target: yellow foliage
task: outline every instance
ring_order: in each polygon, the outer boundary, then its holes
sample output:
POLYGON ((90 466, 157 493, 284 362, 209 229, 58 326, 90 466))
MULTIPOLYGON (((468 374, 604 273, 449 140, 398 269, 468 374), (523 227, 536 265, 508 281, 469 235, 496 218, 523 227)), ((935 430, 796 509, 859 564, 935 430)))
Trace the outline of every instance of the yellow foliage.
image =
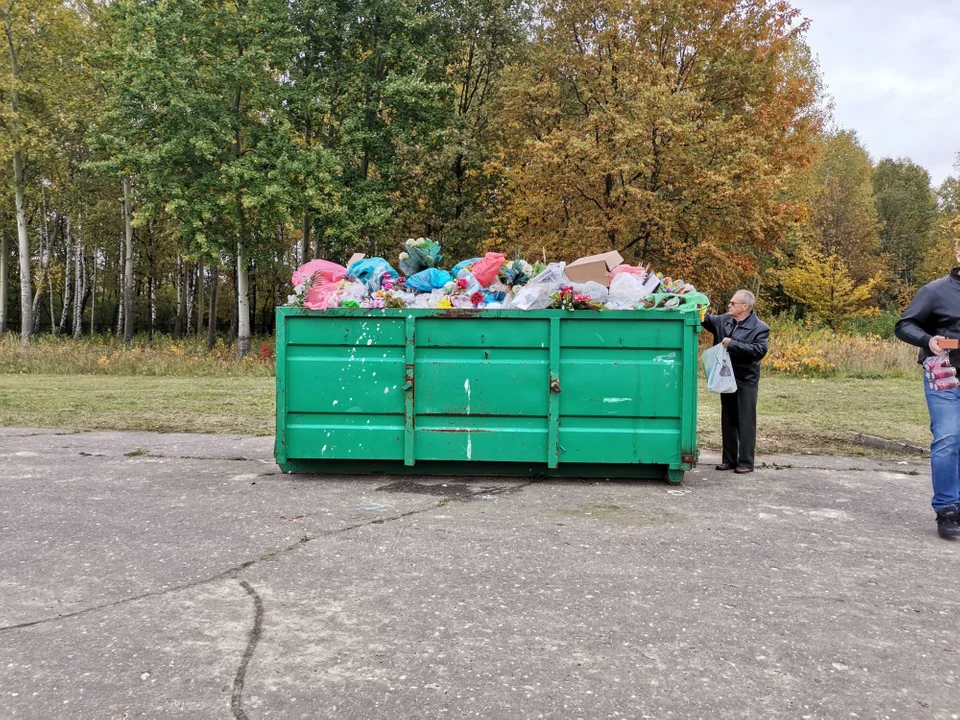
POLYGON ((797 41, 796 12, 784 3, 678 3, 661 0, 577 0, 544 4, 542 38, 529 64, 509 70, 503 95, 499 167, 505 183, 496 190, 500 208, 492 245, 505 251, 517 248, 528 257, 546 255, 569 261, 580 255, 616 249, 629 261, 653 262, 709 290, 720 274, 728 282, 755 271, 754 253, 782 238, 784 219, 795 217, 778 190, 791 171, 808 162, 819 121, 814 105, 816 74, 797 41))
POLYGON ((879 310, 874 304, 875 291, 883 284, 883 275, 879 273, 865 283, 858 283, 853 280, 845 263, 837 254, 826 255, 810 247, 804 247, 798 254, 795 264, 780 272, 780 280, 786 294, 809 311, 824 319, 832 326, 843 320, 858 316, 872 316, 879 310))
POLYGON ((774 322, 770 335, 769 350, 761 364, 765 370, 786 374, 804 376, 886 377, 891 376, 907 376, 918 371, 916 349, 895 339, 885 339, 875 335, 854 335, 829 329, 809 330, 796 325, 787 325, 782 322, 774 322))

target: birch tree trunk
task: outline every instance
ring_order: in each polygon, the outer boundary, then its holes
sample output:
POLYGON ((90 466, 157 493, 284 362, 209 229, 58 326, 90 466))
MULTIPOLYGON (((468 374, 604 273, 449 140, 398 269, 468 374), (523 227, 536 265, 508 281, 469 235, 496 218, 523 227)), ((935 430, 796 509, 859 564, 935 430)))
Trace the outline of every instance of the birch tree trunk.
MULTIPOLYGON (((96 296, 98 272, 97 249, 98 248, 94 247, 91 254, 91 259, 93 264, 92 281, 90 292, 91 304, 91 312, 90 333, 92 337, 95 333, 96 296)), ((83 308, 86 301, 86 288, 84 288, 85 292, 81 297, 80 308, 80 315, 82 318, 83 308)), ((84 261, 84 271, 85 269, 85 259, 84 261)))
POLYGON ((0 336, 6 333, 7 327, 8 287, 8 261, 10 249, 9 232, 5 229, 0 232, 0 336))
POLYGON ((238 320, 237 351, 238 359, 242 359, 249 353, 251 345, 250 318, 250 311, 248 290, 249 282, 246 251, 242 239, 238 242, 237 263, 237 298, 238 320))
POLYGON ((196 332, 198 337, 202 335, 203 327, 204 297, 204 266, 203 259, 199 258, 197 265, 197 279, 196 283, 197 293, 197 299, 196 306, 197 310, 196 317, 196 332))
MULTIPOLYGON (((85 263, 83 244, 78 241, 74 249, 75 257, 75 262, 74 266, 75 272, 74 317, 72 337, 75 339, 80 339, 82 333, 83 307, 86 290, 85 263)), ((91 333, 92 335, 93 317, 93 312, 91 312, 91 333)))
POLYGON ((133 295, 134 277, 133 252, 133 237, 131 191, 131 182, 129 176, 125 176, 122 181, 123 189, 123 214, 125 233, 124 291, 123 296, 124 320, 124 342, 127 347, 131 346, 134 332, 134 299, 133 295))
MULTIPOLYGON (((25 184, 24 161, 22 152, 18 147, 13 153, 15 196, 15 204, 17 221, 21 293, 21 345, 28 346, 33 333, 33 320, 31 298, 31 259, 25 205, 25 184)), ((18 46, 14 39, 11 17, 9 9, 4 18, 4 26, 10 57, 12 82, 10 92, 10 107, 15 122, 19 112, 19 77, 20 73, 18 53, 18 46)))
POLYGON ((195 304, 197 280, 195 270, 195 265, 187 262, 185 274, 187 287, 186 296, 187 300, 184 315, 184 335, 189 337, 192 333, 193 323, 193 309, 195 304))
POLYGON ((156 327, 157 304, 156 292, 157 288, 156 269, 156 257, 157 253, 156 242, 152 220, 150 220, 147 227, 148 241, 145 246, 146 247, 149 271, 148 280, 148 295, 149 311, 148 332, 149 340, 153 339, 156 327))
MULTIPOLYGON (((115 336, 120 337, 123 331, 124 311, 123 294, 122 290, 118 290, 116 294, 117 300, 117 310, 115 336)), ((123 238, 121 237, 119 245, 118 257, 120 262, 121 269, 124 265, 125 247, 125 243, 123 238)))
POLYGON ((233 298, 230 325, 228 330, 227 341, 231 346, 235 343, 238 333, 238 307, 237 274, 236 260, 231 269, 230 276, 233 292, 233 298))
POLYGON ((156 291, 155 278, 151 275, 148 279, 149 318, 148 333, 149 340, 152 340, 154 336, 156 320, 156 291))
POLYGON ((31 270, 30 263, 31 259, 24 198, 24 173, 22 152, 14 151, 14 162, 15 201, 17 220, 19 260, 21 291, 21 345, 25 346, 29 345, 33 332, 33 319, 31 289, 31 270))
POLYGON ((212 351, 215 343, 217 324, 218 289, 219 281, 219 267, 215 265, 211 265, 210 272, 210 286, 207 336, 207 351, 212 351))
POLYGON ((33 332, 38 334, 40 321, 39 312, 39 308, 45 287, 49 262, 49 231, 44 212, 44 229, 40 236, 40 245, 39 249, 40 259, 40 265, 38 277, 36 279, 36 291, 33 296, 32 305, 32 314, 34 321, 33 332))
POLYGON ((74 250, 70 215, 64 217, 64 228, 65 244, 64 283, 63 306, 58 327, 58 332, 64 335, 67 331, 70 318, 70 310, 73 297, 73 276, 71 272, 71 265, 74 260, 73 256, 74 250))
POLYGON ((183 324, 185 309, 185 267, 185 263, 183 257, 178 254, 177 261, 177 274, 176 278, 177 298, 177 310, 173 334, 174 339, 179 339, 183 333, 183 324))

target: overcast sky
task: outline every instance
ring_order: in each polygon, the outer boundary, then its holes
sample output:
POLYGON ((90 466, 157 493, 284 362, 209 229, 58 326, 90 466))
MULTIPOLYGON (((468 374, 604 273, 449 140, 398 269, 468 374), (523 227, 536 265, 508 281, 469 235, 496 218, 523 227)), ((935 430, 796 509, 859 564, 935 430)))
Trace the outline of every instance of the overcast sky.
POLYGON ((819 60, 826 88, 835 101, 835 122, 843 128, 856 130, 875 162, 884 157, 907 157, 928 170, 935 185, 951 174, 960 174, 954 167, 960 147, 960 0, 792 0, 811 24, 807 40, 819 60))

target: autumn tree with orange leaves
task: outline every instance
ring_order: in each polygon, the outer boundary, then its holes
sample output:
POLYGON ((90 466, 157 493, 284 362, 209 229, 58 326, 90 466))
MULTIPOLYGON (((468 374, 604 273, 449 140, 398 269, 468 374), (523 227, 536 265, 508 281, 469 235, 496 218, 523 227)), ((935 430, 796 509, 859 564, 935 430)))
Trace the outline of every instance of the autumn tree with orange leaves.
POLYGON ((520 248, 530 256, 564 258, 616 249, 631 261, 645 261, 697 282, 708 291, 730 286, 754 270, 756 254, 775 246, 798 211, 784 190, 791 172, 809 162, 821 125, 819 76, 803 41, 806 24, 788 3, 770 0, 547 0, 543 6, 540 36, 530 62, 513 68, 504 91, 501 119, 502 212, 493 244, 509 249, 520 248))

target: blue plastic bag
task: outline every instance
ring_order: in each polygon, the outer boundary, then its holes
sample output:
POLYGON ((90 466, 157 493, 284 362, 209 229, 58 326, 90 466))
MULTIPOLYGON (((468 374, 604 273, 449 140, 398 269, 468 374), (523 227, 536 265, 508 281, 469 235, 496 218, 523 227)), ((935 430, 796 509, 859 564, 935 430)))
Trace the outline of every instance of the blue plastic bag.
POLYGON ((445 284, 453 281, 453 277, 450 272, 434 268, 428 268, 408 277, 405 284, 408 289, 420 292, 424 292, 428 293, 435 289, 439 289, 443 288, 445 284))
POLYGON ((363 259, 351 264, 348 269, 348 276, 363 283, 372 292, 376 291, 381 289, 383 275, 389 275, 394 278, 399 278, 397 271, 383 258, 376 257, 363 259))
POLYGON ((462 261, 454 266, 451 272, 454 277, 459 277, 459 272, 464 269, 468 268, 481 259, 482 258, 472 258, 467 260, 462 261))

